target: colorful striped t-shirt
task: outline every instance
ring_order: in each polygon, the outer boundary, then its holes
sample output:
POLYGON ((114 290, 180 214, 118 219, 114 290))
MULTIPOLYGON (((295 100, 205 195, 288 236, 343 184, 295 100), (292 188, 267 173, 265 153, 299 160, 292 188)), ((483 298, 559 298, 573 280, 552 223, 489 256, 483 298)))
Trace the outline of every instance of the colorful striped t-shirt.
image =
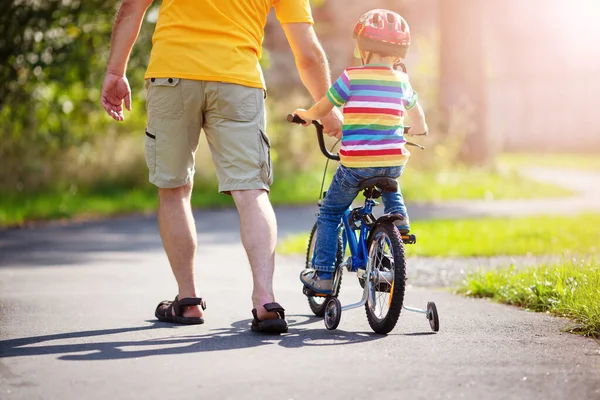
POLYGON ((404 113, 417 103, 417 94, 410 85, 408 75, 389 66, 372 64, 359 67, 347 68, 327 92, 328 99, 336 106, 343 106, 344 121, 340 157, 342 165, 352 168, 397 166, 405 164, 411 152, 405 148, 404 127, 404 113))

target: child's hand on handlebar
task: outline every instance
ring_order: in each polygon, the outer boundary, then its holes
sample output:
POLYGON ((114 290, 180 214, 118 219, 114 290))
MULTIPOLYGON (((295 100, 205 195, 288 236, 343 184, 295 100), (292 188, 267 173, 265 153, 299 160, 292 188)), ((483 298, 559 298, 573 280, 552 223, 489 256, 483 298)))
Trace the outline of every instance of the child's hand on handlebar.
POLYGON ((342 131, 343 119, 342 113, 337 108, 333 108, 331 112, 325 117, 321 118, 321 122, 324 127, 324 133, 332 137, 339 139, 341 139, 342 135, 342 131))
POLYGON ((304 109, 296 109, 293 114, 297 115, 300 118, 306 122, 302 124, 305 128, 311 125, 314 118, 312 118, 312 117, 308 111, 304 109))

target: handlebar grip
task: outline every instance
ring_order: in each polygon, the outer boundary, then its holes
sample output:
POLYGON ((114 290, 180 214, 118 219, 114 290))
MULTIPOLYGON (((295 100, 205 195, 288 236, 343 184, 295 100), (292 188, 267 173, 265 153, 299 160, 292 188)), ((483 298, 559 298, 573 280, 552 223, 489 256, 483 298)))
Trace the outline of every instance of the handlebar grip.
POLYGON ((288 114, 287 119, 287 121, 291 123, 302 124, 306 123, 306 121, 305 121, 296 115, 294 114, 288 114))
POLYGON ((427 136, 428 134, 427 132, 421 133, 417 133, 409 132, 409 131, 411 128, 411 126, 405 126, 404 129, 404 134, 410 136, 427 136))

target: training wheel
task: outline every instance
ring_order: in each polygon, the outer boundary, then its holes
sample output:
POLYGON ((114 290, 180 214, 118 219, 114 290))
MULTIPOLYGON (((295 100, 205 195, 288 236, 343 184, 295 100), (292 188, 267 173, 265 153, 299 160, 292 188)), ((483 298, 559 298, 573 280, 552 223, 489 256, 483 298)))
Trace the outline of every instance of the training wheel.
POLYGON ((427 305, 427 312, 426 316, 429 321, 432 331, 437 332, 439 331, 439 319, 437 310, 436 306, 434 302, 428 302, 427 305))
POLYGON ((341 318, 342 309, 340 301, 335 297, 331 297, 327 302, 324 318, 325 325, 328 330, 333 330, 337 328, 340 322, 341 318))

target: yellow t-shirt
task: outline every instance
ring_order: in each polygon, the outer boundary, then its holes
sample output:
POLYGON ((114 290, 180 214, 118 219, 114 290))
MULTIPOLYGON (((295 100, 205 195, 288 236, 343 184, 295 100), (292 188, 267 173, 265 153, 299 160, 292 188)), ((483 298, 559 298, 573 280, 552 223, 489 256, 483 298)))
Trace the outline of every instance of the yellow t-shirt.
POLYGON ((313 23, 309 0, 163 0, 152 41, 153 45, 145 78, 161 78, 174 77, 186 79, 230 82, 252 87, 265 88, 264 78, 259 63, 264 35, 264 29, 270 9, 274 7, 277 18, 282 24, 291 23, 313 23))

